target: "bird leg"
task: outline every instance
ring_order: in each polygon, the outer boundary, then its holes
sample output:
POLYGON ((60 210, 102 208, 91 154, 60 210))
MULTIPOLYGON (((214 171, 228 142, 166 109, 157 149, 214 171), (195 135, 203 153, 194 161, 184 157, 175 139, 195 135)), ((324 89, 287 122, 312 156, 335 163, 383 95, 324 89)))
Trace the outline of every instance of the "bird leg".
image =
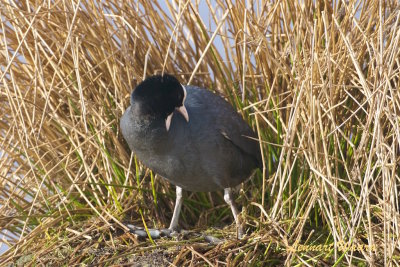
POLYGON ((236 223, 238 232, 238 238, 241 239, 243 235, 243 230, 240 223, 238 215, 239 215, 238 209, 237 208, 233 199, 232 192, 231 188, 225 188, 224 191, 224 199, 226 203, 230 206, 236 223))
POLYGON ((173 215, 169 228, 169 230, 174 231, 176 231, 178 228, 178 224, 179 216, 181 209, 183 201, 182 194, 182 188, 178 186, 176 186, 176 198, 174 210, 173 215))

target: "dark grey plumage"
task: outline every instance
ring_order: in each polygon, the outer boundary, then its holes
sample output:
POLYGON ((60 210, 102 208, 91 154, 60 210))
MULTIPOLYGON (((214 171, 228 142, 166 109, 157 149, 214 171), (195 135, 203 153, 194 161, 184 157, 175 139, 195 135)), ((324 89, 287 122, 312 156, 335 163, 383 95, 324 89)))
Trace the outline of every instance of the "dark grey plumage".
POLYGON ((249 178, 255 169, 261 167, 261 158, 259 144, 256 140, 257 136, 254 132, 228 102, 219 96, 207 90, 193 86, 183 86, 186 90, 186 97, 182 101, 189 118, 188 123, 178 111, 174 111, 169 130, 166 129, 166 120, 165 115, 149 112, 143 112, 146 101, 136 101, 134 94, 131 99, 131 105, 125 112, 121 119, 121 127, 122 133, 130 148, 143 164, 175 185, 189 191, 215 191, 234 187, 249 178))

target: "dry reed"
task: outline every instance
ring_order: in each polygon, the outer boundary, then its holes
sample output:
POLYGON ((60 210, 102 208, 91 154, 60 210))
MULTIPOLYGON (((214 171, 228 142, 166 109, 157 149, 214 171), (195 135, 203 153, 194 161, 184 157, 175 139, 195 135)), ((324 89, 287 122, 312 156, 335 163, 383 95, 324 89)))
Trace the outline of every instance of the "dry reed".
POLYGON ((194 0, 161 4, 156 1, 49 1, 5 1, 0 3, 0 237, 11 248, 0 257, 1 264, 44 265, 110 264, 199 265, 340 265, 345 264, 400 265, 400 239, 399 193, 400 187, 400 99, 399 95, 400 57, 400 5, 398 1, 361 0, 339 1, 257 1, 247 6, 245 1, 203 1, 200 8, 194 0), (264 169, 243 185, 238 201, 242 206, 249 233, 245 240, 235 241, 231 217, 220 193, 189 194, 184 203, 182 225, 187 229, 198 228, 229 239, 220 245, 209 245, 199 236, 181 240, 142 241, 125 232, 124 220, 151 227, 166 226, 172 213, 174 198, 173 188, 146 169, 130 154, 118 128, 120 116, 129 103, 129 93, 145 76, 163 72, 176 74, 182 82, 205 86, 225 96, 259 133, 265 164, 264 169), (200 14, 205 11, 209 16, 208 20, 200 14))

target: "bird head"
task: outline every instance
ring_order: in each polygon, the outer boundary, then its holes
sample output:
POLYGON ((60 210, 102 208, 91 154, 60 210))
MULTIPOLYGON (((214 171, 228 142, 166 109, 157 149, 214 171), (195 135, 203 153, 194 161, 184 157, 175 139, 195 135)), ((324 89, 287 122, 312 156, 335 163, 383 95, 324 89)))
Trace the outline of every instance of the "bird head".
POLYGON ((164 119, 165 119, 166 130, 169 130, 173 114, 175 110, 182 114, 186 121, 189 121, 188 113, 184 104, 187 92, 185 88, 174 76, 167 74, 162 75, 155 75, 147 78, 136 87, 131 96, 131 103, 140 103, 142 114, 150 115, 164 119))

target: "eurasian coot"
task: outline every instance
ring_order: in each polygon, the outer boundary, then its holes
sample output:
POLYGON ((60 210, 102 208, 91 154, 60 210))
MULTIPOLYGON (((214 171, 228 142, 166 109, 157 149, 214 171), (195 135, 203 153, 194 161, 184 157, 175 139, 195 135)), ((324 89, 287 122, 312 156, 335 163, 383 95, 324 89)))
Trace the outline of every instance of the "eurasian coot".
POLYGON ((238 211, 232 197, 231 188, 237 186, 251 176, 254 170, 262 166, 259 144, 255 133, 229 103, 219 96, 206 89, 188 85, 184 86, 172 75, 165 74, 152 76, 146 79, 135 88, 131 95, 131 105, 122 116, 120 125, 122 133, 130 148, 143 164, 176 186, 176 202, 169 230, 177 230, 178 220, 182 204, 182 189, 190 191, 207 192, 224 189, 224 199, 230 206, 238 228, 239 236, 242 236, 242 229, 238 217, 238 211))

